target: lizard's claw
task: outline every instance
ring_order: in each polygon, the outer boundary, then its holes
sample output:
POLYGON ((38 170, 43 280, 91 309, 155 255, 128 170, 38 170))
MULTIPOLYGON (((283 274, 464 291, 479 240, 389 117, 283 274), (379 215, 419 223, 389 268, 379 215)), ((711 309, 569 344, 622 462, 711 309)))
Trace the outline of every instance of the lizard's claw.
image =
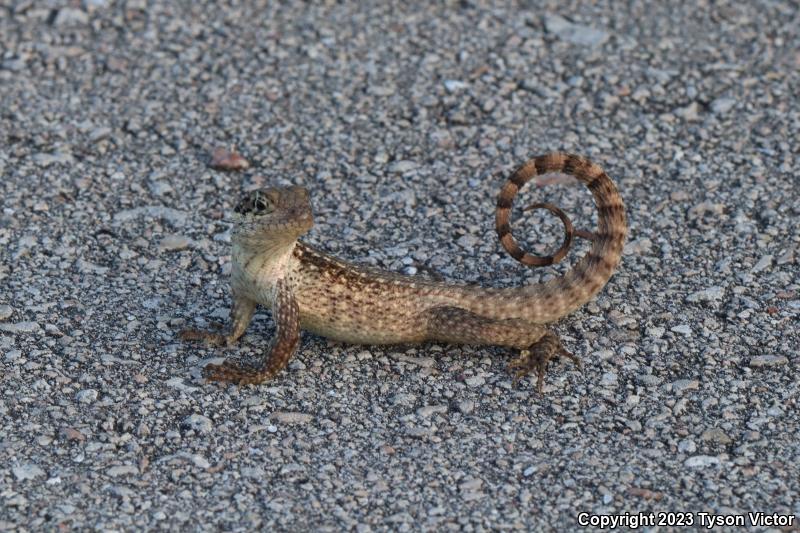
POLYGON ((193 329, 185 329, 178 334, 179 338, 184 341, 203 341, 215 346, 222 347, 228 345, 228 340, 227 336, 222 334, 208 331, 193 329))
POLYGON ((521 350, 520 356, 512 361, 509 366, 509 370, 515 370, 514 377, 512 385, 516 387, 519 380, 535 370, 537 374, 537 391, 542 394, 543 390, 544 376, 548 361, 560 355, 567 357, 574 362, 579 369, 582 369, 582 365, 579 359, 573 354, 565 349, 556 335, 547 332, 542 338, 527 349, 521 350))

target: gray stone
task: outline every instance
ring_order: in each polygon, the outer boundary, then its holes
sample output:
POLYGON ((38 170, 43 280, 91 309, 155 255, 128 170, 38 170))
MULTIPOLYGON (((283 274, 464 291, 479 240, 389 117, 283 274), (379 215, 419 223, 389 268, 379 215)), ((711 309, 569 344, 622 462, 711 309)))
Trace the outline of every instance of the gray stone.
POLYGON ((652 387, 658 386, 663 380, 659 377, 651 374, 642 374, 637 377, 638 381, 644 385, 652 387))
POLYGON ((711 302, 721 300, 724 296, 724 289, 719 286, 713 286, 694 292, 687 297, 687 301, 692 303, 701 302, 711 302))
POLYGON ((475 403, 469 400, 465 400, 458 403, 458 407, 459 411, 463 414, 469 414, 473 412, 475 408, 475 403))
POLYGON ((1 306, 0 304, 0 320, 5 320, 11 317, 14 311, 12 307, 11 306, 6 304, 2 304, 1 306))
POLYGON ((98 391, 94 389, 84 389, 76 394, 76 400, 80 403, 86 404, 95 402, 98 397, 98 391))
POLYGON ((41 328, 37 322, 25 321, 26 322, 10 323, 0 323, 0 331, 4 331, 10 333, 35 333, 40 332, 41 328))
POLYGON ((730 444, 732 440, 722 429, 718 428, 713 428, 703 432, 700 438, 704 441, 716 442, 725 445, 730 444))
POLYGON ((69 26, 84 25, 89 22, 89 17, 87 13, 79 9, 63 7, 59 9, 54 21, 54 26, 69 26))
POLYGON ((0 64, 0 69, 9 71, 14 72, 19 72, 25 70, 27 67, 27 61, 22 58, 13 58, 4 60, 0 64))
POLYGON ((413 161, 405 160, 393 162, 387 169, 390 172, 401 174, 412 171, 418 167, 417 163, 413 161))
POLYGON ((208 417, 198 414, 193 414, 183 419, 181 425, 186 428, 196 431, 202 434, 210 433, 213 429, 212 421, 208 417))
POLYGON ((96 143, 102 140, 104 140, 110 137, 112 132, 111 128, 105 127, 98 127, 91 131, 89 135, 89 142, 96 143))
POLYGON ((770 269, 773 261, 773 256, 768 254, 761 257, 760 259, 752 269, 751 272, 755 273, 759 273, 770 269))
POLYGON ((159 252, 176 251, 187 249, 193 245, 193 241, 187 237, 182 235, 170 234, 163 237, 158 246, 159 252))
POLYGON ((448 409, 447 405, 428 405, 430 406, 425 406, 418 409, 417 412, 418 415, 423 418, 427 418, 435 414, 440 414, 447 413, 448 409))
POLYGON ((756 368, 767 367, 774 367, 788 365, 788 357, 777 355, 758 355, 760 356, 755 356, 750 359, 749 366, 756 368))
POLYGON ((718 98, 711 102, 710 107, 713 113, 718 114, 727 114, 736 104, 736 100, 732 98, 718 98))
POLYGON ((599 46, 606 42, 611 35, 606 31, 588 26, 573 23, 558 15, 552 14, 546 14, 544 17, 545 28, 548 33, 552 33, 556 35, 561 39, 578 45, 589 46, 599 46))
POLYGON ((283 424, 298 425, 307 424, 313 420, 313 416, 305 413, 281 411, 273 413, 270 417, 283 424))
POLYGON ((444 80, 444 86, 448 92, 453 93, 466 89, 469 85, 463 81, 457 80, 444 80))
POLYGON ((616 386, 618 379, 617 373, 612 372, 605 372, 602 376, 600 381, 600 385, 604 387, 611 387, 616 386))
POLYGON ((466 250, 474 250, 477 246, 479 241, 475 236, 471 235, 463 235, 457 239, 456 243, 462 248, 466 250))
POLYGON ((701 455, 693 456, 685 460, 684 465, 689 468, 702 468, 706 467, 720 464, 719 458, 713 456, 701 455))
POLYGON ((700 110, 701 108, 698 102, 694 101, 696 102, 692 102, 686 106, 675 109, 675 115, 687 121, 691 122, 699 120, 700 116, 700 110))
POLYGON ((46 475, 45 471, 36 464, 29 463, 13 467, 12 471, 16 479, 20 481, 32 480, 46 475))
POLYGON ((50 167, 51 165, 60 164, 68 165, 73 163, 73 156, 67 152, 56 152, 54 153, 40 153, 32 155, 32 160, 38 165, 44 168, 50 167))
POLYGON ((152 180, 148 182, 148 187, 152 194, 156 196, 163 196, 168 195, 174 192, 174 190, 170 184, 163 181, 152 180))
POLYGON ((469 386, 473 387, 477 387, 481 386, 485 384, 485 379, 481 376, 473 376, 466 379, 465 378, 465 383, 469 386))
POLYGON ((681 324, 671 328, 670 331, 677 333, 679 333, 686 336, 691 336, 693 332, 692 331, 691 327, 687 324, 681 324))
POLYGON ((678 394, 688 390, 697 390, 699 387, 699 381, 694 379, 680 379, 672 382, 672 391, 678 394))
POLYGON ((106 475, 113 477, 117 477, 135 475, 139 473, 139 471, 137 467, 133 465, 120 465, 111 467, 106 470, 106 475))

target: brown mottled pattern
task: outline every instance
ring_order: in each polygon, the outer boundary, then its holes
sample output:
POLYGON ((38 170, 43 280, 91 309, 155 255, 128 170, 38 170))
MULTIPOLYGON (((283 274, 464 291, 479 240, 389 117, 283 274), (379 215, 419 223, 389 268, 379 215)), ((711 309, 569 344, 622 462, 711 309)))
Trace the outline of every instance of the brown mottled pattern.
POLYGON ((562 348, 557 338, 544 327, 582 305, 603 287, 619 263, 627 227, 622 201, 611 179, 595 164, 578 156, 556 153, 530 159, 512 174, 498 196, 496 226, 502 244, 512 257, 528 265, 557 263, 566 253, 574 234, 592 239, 592 248, 567 274, 546 283, 508 289, 499 289, 433 281, 391 273, 344 262, 297 240, 314 225, 307 191, 301 187, 273 188, 249 193, 237 206, 233 242, 232 292, 234 301, 231 331, 226 335, 190 330, 183 332, 184 339, 231 344, 242 335, 252 316, 255 304, 271 305, 277 328, 275 342, 258 363, 249 367, 227 361, 221 365, 208 365, 204 373, 209 379, 255 384, 270 378, 284 368, 298 344, 300 329, 342 341, 373 344, 414 343, 432 340, 455 343, 509 346, 523 351, 513 364, 518 376, 538 370, 540 390, 546 361, 559 354, 574 357, 562 348), (575 231, 567 215, 551 204, 536 204, 530 208, 546 208, 561 218, 565 228, 565 242, 555 255, 544 258, 533 256, 520 249, 511 235, 509 216, 515 195, 532 177, 550 172, 563 172, 574 176, 590 188, 599 212, 597 232, 575 231))

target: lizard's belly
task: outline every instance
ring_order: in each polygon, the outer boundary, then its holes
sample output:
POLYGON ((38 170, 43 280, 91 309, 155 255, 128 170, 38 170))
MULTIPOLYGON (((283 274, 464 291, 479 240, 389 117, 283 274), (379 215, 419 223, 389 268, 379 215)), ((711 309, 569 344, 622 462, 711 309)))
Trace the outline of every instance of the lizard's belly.
POLYGON ((360 329, 347 328, 335 323, 324 323, 316 320, 302 322, 302 329, 323 337, 351 344, 395 344, 419 342, 423 339, 415 339, 411 332, 387 331, 383 331, 370 328, 360 329))
POLYGON ((335 305, 323 310, 316 306, 306 306, 300 305, 300 321, 302 329, 327 338, 355 344, 392 344, 421 342, 425 340, 426 325, 413 308, 405 310, 388 312, 378 306, 349 306, 345 309, 335 305))

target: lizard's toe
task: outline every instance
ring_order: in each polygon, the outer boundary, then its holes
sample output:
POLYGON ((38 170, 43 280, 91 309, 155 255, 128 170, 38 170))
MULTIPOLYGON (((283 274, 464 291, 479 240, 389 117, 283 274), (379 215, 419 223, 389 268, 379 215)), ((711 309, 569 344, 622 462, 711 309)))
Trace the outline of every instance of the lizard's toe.
POLYGON ((537 378, 537 391, 542 394, 543 390, 544 378, 548 362, 552 359, 561 355, 567 357, 577 365, 579 369, 582 368, 580 360, 573 354, 565 349, 556 335, 547 332, 542 338, 525 350, 521 350, 519 357, 515 359, 510 363, 509 368, 516 371, 514 375, 513 385, 514 387, 523 376, 536 372, 537 378))
POLYGON ((209 381, 218 381, 238 383, 242 372, 238 365, 226 359, 223 363, 219 364, 209 363, 202 370, 202 376, 209 381))
POLYGON ((225 346, 227 343, 227 337, 222 334, 208 331, 193 329, 186 329, 181 331, 180 331, 178 335, 181 340, 186 341, 203 341, 215 346, 225 346))

